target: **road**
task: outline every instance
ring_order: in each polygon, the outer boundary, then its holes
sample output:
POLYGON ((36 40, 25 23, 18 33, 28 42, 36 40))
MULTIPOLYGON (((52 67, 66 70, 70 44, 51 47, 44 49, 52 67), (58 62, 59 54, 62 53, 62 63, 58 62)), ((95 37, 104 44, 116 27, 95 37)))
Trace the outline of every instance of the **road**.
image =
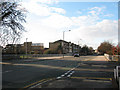
POLYGON ((28 61, 20 60, 18 62, 14 61, 6 61, 2 63, 2 86, 3 84, 2 88, 113 88, 112 84, 113 70, 118 63, 114 62, 109 62, 103 57, 105 56, 85 56, 77 57, 69 56, 71 57, 48 59, 35 59, 33 60, 29 59, 28 61))

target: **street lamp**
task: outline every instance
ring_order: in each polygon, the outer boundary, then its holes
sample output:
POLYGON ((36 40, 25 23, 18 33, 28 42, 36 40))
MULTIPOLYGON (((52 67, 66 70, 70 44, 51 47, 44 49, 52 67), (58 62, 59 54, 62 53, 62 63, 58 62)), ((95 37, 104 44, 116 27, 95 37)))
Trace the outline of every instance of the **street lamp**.
MULTIPOLYGON (((63 59, 64 57, 64 43, 65 31, 63 31, 63 59)), ((67 30, 70 32, 72 30, 67 30)))
POLYGON ((29 38, 26 38, 26 57, 27 55, 27 39, 29 38))
MULTIPOLYGON (((78 47, 79 45, 78 49, 79 51, 78 52, 80 55, 80 45, 78 40, 78 47)), ((82 40, 81 38, 80 40, 82 40)), ((82 44, 81 43, 81 45, 82 45, 82 44)))

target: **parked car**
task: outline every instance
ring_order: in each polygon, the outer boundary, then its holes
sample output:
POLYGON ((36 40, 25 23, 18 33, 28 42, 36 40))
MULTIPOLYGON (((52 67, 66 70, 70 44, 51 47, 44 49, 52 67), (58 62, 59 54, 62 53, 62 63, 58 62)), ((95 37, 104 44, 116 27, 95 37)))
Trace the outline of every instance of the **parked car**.
POLYGON ((80 56, 77 52, 76 54, 75 52, 74 57, 79 57, 80 56))

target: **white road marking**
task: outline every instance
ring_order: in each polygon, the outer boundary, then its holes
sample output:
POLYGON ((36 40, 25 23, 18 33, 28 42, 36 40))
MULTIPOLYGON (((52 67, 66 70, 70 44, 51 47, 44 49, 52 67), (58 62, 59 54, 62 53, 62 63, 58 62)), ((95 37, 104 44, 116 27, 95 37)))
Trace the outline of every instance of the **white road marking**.
POLYGON ((12 71, 14 70, 10 70, 2 72, 3 73, 13 72, 12 71))
POLYGON ((66 75, 63 75, 65 74, 61 75, 62 77, 66 75))
POLYGON ((70 75, 66 76, 68 77, 72 76, 70 75))
POLYGON ((67 71, 64 75, 68 74, 67 71))
POLYGON ((69 77, 76 71, 72 71, 69 75, 66 76, 69 77))
POLYGON ((67 77, 70 77, 75 71, 73 71, 75 68, 70 69, 69 71, 67 71, 67 72, 56 78, 56 79, 59 79, 67 75, 67 77), (67 74, 68 74, 68 75, 67 74))
POLYGON ((60 79, 62 77, 58 77, 55 79, 60 79))

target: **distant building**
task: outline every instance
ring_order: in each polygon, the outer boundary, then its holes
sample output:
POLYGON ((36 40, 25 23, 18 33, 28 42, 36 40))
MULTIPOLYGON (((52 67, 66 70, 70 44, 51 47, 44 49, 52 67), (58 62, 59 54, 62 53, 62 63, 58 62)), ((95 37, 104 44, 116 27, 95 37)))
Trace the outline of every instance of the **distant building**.
POLYGON ((6 45, 6 46, 3 51, 3 53, 10 54, 26 54, 24 53, 31 54, 39 54, 43 53, 44 48, 43 43, 36 43, 28 42, 24 42, 24 44, 10 44, 6 45))
POLYGON ((49 44, 49 48, 52 49, 56 49, 61 46, 61 52, 65 54, 70 53, 71 54, 75 53, 79 53, 80 47, 80 46, 73 43, 61 40, 57 40, 59 41, 51 42, 49 44))

